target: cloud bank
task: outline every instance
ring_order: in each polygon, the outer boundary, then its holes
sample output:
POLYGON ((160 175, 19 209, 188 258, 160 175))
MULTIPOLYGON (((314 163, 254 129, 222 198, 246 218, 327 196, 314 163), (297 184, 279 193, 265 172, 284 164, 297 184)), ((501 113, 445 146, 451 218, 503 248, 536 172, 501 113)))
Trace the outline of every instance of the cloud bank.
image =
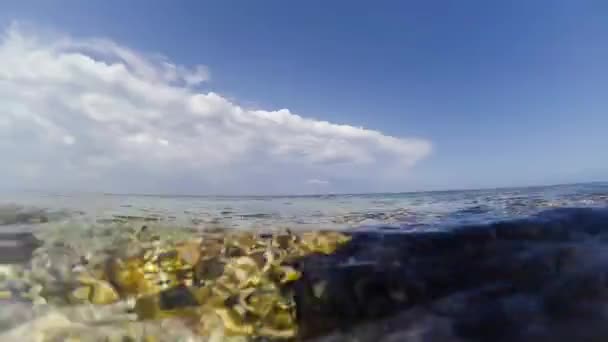
POLYGON ((322 180, 327 185, 337 184, 335 191, 358 191, 357 184, 373 184, 373 179, 385 178, 397 182, 411 167, 430 153, 432 145, 426 140, 392 137, 377 131, 302 117, 287 110, 253 110, 242 107, 213 92, 201 93, 196 86, 209 81, 209 72, 205 66, 186 67, 178 65, 161 56, 141 53, 105 39, 79 39, 32 30, 13 24, 4 33, 0 41, 0 155, 2 162, 0 185, 36 189, 124 192, 191 193, 280 193, 305 192, 315 183, 307 180, 322 180))

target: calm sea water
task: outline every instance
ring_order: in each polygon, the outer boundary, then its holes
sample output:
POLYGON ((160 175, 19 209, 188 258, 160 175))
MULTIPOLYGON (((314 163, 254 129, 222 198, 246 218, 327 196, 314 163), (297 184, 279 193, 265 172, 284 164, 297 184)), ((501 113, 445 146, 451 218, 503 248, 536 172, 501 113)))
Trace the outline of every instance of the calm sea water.
MULTIPOLYGON (((4 258, 15 259, 18 245, 12 240, 13 232, 21 232, 29 229, 50 232, 57 227, 59 242, 68 241, 69 249, 51 248, 23 265, 40 279, 49 279, 44 286, 54 286, 61 283, 62 275, 68 278, 75 262, 74 253, 64 253, 72 249, 83 255, 90 251, 101 251, 109 240, 104 240, 104 231, 118 232, 113 226, 107 231, 96 225, 122 220, 168 223, 171 230, 176 225, 204 227, 209 226, 262 229, 287 227, 293 229, 365 229, 392 228, 396 231, 422 231, 448 229, 466 224, 481 224, 501 220, 525 217, 551 209, 567 207, 608 207, 608 183, 596 183, 556 186, 485 190, 384 194, 258 197, 196 197, 174 196, 100 195, 67 195, 32 193, 14 193, 0 196, 0 233, 11 232, 5 242, 0 237, 0 252, 4 253, 4 258), (99 236, 91 239, 90 231, 102 232, 99 236)), ((28 302, 14 301, 8 298, 0 309, 0 335, 4 333, 27 340, 57 328, 66 328, 65 318, 56 322, 52 313, 59 308, 52 306, 47 307, 49 315, 37 318, 43 311, 38 311, 28 302), (31 326, 27 324, 35 319, 47 323, 31 326)), ((0 268, 8 285, 20 281, 9 262, 0 268)), ((100 327, 93 322, 86 327, 93 330, 100 327)), ((117 326, 108 325, 107 331, 115 331, 117 326)), ((184 332, 181 324, 175 332, 184 332)), ((32 256, 24 252, 23 260, 32 256)), ((31 286, 27 291, 31 292, 37 287, 31 286)))
MULTIPOLYGON (((0 208, 4 208, 5 215, 11 215, 11 211, 27 212, 36 208, 43 210, 50 220, 75 220, 85 222, 105 222, 123 216, 132 216, 150 220, 161 220, 178 224, 199 225, 216 225, 239 228, 286 227, 294 229, 340 229, 381 224, 392 227, 411 230, 421 230, 443 228, 461 224, 482 223, 531 215, 550 208, 563 207, 608 207, 608 183, 582 184, 502 189, 432 192, 336 195, 302 196, 269 196, 219 197, 116 195, 68 195, 33 193, 15 193, 0 195, 0 208)), ((27 215, 21 215, 22 220, 5 220, 11 227, 27 225, 27 215)), ((0 224, 3 217, 0 210, 0 224)))

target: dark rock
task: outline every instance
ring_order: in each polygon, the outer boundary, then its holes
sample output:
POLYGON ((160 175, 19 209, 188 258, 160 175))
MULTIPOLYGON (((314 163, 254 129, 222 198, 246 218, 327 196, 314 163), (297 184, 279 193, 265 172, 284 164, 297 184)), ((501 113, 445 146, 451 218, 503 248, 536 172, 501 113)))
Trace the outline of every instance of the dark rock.
POLYGON ((190 290, 185 286, 178 286, 165 291, 161 292, 159 298, 159 305, 161 310, 171 310, 186 307, 195 307, 199 305, 196 299, 190 290))
POLYGON ((570 275, 556 281, 555 283, 547 284, 547 289, 543 292, 544 307, 546 312, 550 317, 557 318, 563 318, 572 315, 577 315, 578 317, 599 318, 604 317, 608 319, 606 308, 597 305, 600 301, 608 305, 608 284, 606 280, 606 269, 593 272, 580 272, 576 274, 570 275))
POLYGON ((608 339, 608 248, 604 237, 608 235, 608 211, 597 209, 558 209, 548 211, 531 218, 491 224, 464 227, 447 231, 399 234, 391 230, 362 230, 353 232, 351 242, 331 256, 314 255, 298 261, 298 267, 304 276, 293 285, 303 339, 312 338, 322 341, 324 335, 343 341, 453 341, 603 341, 608 339), (442 321, 440 333, 434 335, 420 325, 442 321))
POLYGON ((42 242, 35 237, 32 233, 22 232, 24 233, 0 233, 0 264, 23 263, 30 260, 33 252, 35 249, 42 245, 42 242))

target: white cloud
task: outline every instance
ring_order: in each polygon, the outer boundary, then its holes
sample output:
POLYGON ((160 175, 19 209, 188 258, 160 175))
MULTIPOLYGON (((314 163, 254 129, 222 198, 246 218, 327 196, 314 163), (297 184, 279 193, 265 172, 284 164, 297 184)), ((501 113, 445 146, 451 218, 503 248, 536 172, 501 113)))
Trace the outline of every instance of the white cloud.
POLYGON ((203 65, 189 68, 171 63, 167 58, 140 53, 105 39, 76 39, 65 36, 55 36, 25 29, 14 24, 6 30, 0 42, 0 152, 5 176, 0 179, 0 185, 17 184, 30 188, 80 189, 84 190, 206 193, 297 192, 307 187, 299 179, 317 180, 326 178, 350 180, 354 191, 357 183, 385 176, 396 182, 410 167, 430 153, 431 147, 429 141, 393 137, 371 130, 310 119, 292 113, 288 110, 251 110, 242 107, 213 92, 201 93, 192 87, 209 80, 209 72, 203 65))
POLYGON ((323 185, 321 186, 329 185, 330 183, 330 182, 326 180, 314 179, 310 179, 306 181, 307 184, 314 185, 323 185))

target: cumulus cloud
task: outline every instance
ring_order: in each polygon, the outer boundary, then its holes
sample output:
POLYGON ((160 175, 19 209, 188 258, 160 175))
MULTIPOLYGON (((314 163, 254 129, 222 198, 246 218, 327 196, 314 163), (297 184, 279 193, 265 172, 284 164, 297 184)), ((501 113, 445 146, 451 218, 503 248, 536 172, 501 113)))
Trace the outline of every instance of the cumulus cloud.
POLYGON ((106 39, 76 39, 68 36, 52 35, 13 24, 4 33, 0 42, 0 153, 3 175, 0 185, 16 184, 26 188, 131 192, 228 193, 297 192, 306 188, 301 179, 317 180, 329 178, 348 180, 351 184, 376 177, 402 175, 412 166, 430 153, 431 145, 426 140, 392 137, 373 130, 306 118, 284 109, 276 110, 249 110, 213 92, 201 93, 196 86, 209 80, 209 70, 204 66, 185 67, 171 62, 165 57, 138 52, 106 39))

